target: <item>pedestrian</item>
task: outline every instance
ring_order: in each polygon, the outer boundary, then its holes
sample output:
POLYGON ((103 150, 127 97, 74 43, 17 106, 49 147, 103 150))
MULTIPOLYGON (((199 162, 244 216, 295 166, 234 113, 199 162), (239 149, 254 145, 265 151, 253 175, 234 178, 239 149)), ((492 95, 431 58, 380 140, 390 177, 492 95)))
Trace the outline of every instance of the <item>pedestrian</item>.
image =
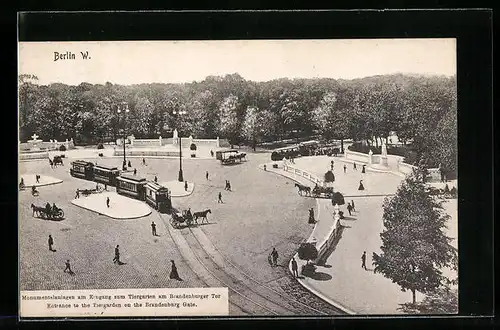
POLYGON ((359 185, 358 190, 364 190, 365 189, 363 184, 362 181, 361 179, 359 185))
POLYGON ((362 257, 361 256, 362 263, 361 267, 366 270, 367 270, 366 265, 366 251, 364 251, 362 257))
POLYGON ((96 191, 99 191, 99 185, 100 184, 96 183, 96 191))
POLYGON ((107 190, 107 184, 105 182, 104 186, 104 190, 108 191, 107 190))
POLYGON ((363 174, 366 173, 366 165, 363 165, 362 168, 362 172, 363 174))
POLYGON ((179 275, 174 261, 175 260, 171 260, 171 269, 170 276, 169 274, 170 279, 175 279, 181 281, 183 281, 182 280, 179 275))
POLYGON ((223 203, 222 198, 222 194, 223 193, 219 192, 218 197, 218 203, 223 203))
POLYGON ((354 161, 353 165, 353 169, 356 170, 357 170, 356 164, 354 161))
POLYGON ((331 171, 333 171, 334 166, 335 165, 331 164, 331 171))
POLYGON ((154 178, 154 182, 157 183, 158 181, 158 179, 156 175, 154 178))
POLYGON ((40 175, 36 175, 36 183, 39 183, 40 175))
POLYGON ((78 188, 76 191, 75 199, 79 198, 80 196, 80 191, 78 188))
POLYGON ((120 258, 119 246, 118 244, 115 248, 114 252, 115 256, 114 255, 113 262, 116 263, 120 263, 119 257, 120 258))
POLYGON ((209 174, 207 170, 205 176, 207 181, 208 179, 209 181, 209 174))
POLYGON ((277 266, 277 261, 279 256, 278 253, 274 247, 273 248, 273 249, 271 253, 271 255, 273 266, 277 266))
POLYGON ((131 163, 129 159, 128 163, 128 167, 131 167, 131 163))
POLYGON ((310 224, 314 224, 315 223, 314 212, 313 208, 312 207, 309 211, 309 219, 308 223, 310 224))
POLYGON ((263 166, 265 172, 266 170, 267 172, 267 167, 265 163, 263 166))
POLYGON ((73 273, 71 269, 70 262, 70 260, 66 260, 65 264, 65 268, 63 272, 67 273, 65 272, 67 272, 71 274, 72 273, 73 273))
POLYGON ((344 163, 343 170, 344 168, 344 173, 346 173, 346 169, 347 167, 344 163))
POLYGON ((107 207, 109 208, 110 203, 110 199, 111 198, 107 197, 106 202, 107 207))
POLYGON ((49 235, 48 242, 49 247, 49 251, 54 251, 52 245, 53 247, 54 242, 52 237, 53 236, 49 235))
POLYGON ((214 153, 213 150, 210 150, 211 157, 214 157, 214 153))
POLYGON ((127 164, 125 160, 124 160, 122 164, 122 168, 125 172, 127 169, 127 164))
POLYGON ((291 263, 293 275, 294 277, 298 277, 298 266, 296 261, 294 257, 293 256, 291 263))
POLYGON ((135 169, 134 167, 133 175, 136 175, 137 173, 136 167, 135 169))
POLYGON ((351 214, 352 210, 352 207, 350 203, 351 202, 348 202, 347 207, 347 208, 349 215, 352 215, 352 212, 351 214))
POLYGON ((352 211, 356 211, 354 202, 352 199, 351 202, 352 211))
POLYGON ((144 167, 146 164, 145 158, 142 158, 142 161, 144 167))
POLYGON ((231 184, 229 180, 227 182, 227 189, 228 191, 232 191, 231 188, 231 184))
POLYGON ((184 188, 186 192, 188 189, 188 184, 186 180, 184 183, 184 188))
POLYGON ((156 227, 156 225, 153 220, 151 224, 152 234, 153 236, 157 236, 156 227))

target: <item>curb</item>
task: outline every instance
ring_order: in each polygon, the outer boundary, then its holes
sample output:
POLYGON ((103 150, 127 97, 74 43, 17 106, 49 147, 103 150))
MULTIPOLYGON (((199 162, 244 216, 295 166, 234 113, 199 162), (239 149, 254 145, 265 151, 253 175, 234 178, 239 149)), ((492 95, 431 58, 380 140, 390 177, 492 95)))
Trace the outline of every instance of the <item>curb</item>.
POLYGON ((122 218, 120 217, 115 217, 102 213, 99 212, 84 206, 76 204, 75 204, 72 199, 71 204, 72 204, 78 207, 91 211, 100 215, 103 215, 108 217, 112 219, 118 220, 122 220, 137 219, 142 218, 148 216, 152 213, 152 210, 150 208, 149 213, 148 213, 144 215, 133 217, 122 218))
MULTIPOLYGON (((299 279, 296 281, 303 287, 327 303, 341 310, 347 314, 352 315, 356 313, 339 303, 327 297, 313 288, 312 288, 299 279)), ((287 178, 293 181, 300 182, 281 173, 275 171, 269 170, 265 170, 273 173, 287 178)), ((293 275, 291 267, 291 259, 288 264, 288 268, 289 272, 293 275)), ((318 204, 319 202, 316 198, 316 203, 318 207, 318 220, 319 218, 319 206, 318 204)), ((258 167, 263 170, 263 164, 260 164, 258 167)), ((296 252, 293 257, 298 259, 298 255, 296 252)), ((305 241, 309 241, 311 239, 311 235, 310 237, 305 241)), ((304 180, 308 180, 305 177, 304 180)), ((314 228, 311 234, 314 232, 314 228)))
MULTIPOLYGON (((345 313, 351 315, 353 315, 358 314, 341 304, 327 297, 318 291, 306 284, 300 279, 296 278, 297 282, 304 288, 312 293, 327 303, 341 310, 345 313)), ((291 266, 291 260, 290 260, 288 265, 289 265, 288 269, 289 271, 292 275, 293 277, 293 272, 291 266)), ((298 257, 298 253, 297 253, 293 256, 297 261, 298 257)))

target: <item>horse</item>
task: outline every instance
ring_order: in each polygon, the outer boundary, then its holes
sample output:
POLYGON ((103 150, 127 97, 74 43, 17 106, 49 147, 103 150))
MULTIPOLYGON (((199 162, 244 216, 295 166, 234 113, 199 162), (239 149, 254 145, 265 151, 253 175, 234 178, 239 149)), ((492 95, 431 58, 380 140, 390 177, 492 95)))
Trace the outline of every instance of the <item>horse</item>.
POLYGON ((211 211, 210 209, 206 209, 208 210, 197 212, 196 211, 193 215, 193 218, 196 223, 197 223, 198 218, 202 218, 202 222, 200 223, 203 223, 203 219, 205 219, 206 223, 208 223, 207 214, 212 212, 211 211))
POLYGON ((45 207, 42 207, 36 206, 33 204, 31 204, 31 207, 33 211, 33 217, 35 217, 35 212, 37 216, 39 216, 41 212, 42 213, 46 213, 45 207))
POLYGON ((306 195, 310 195, 311 193, 311 188, 307 186, 306 186, 296 183, 295 186, 296 187, 300 190, 298 190, 299 195, 303 196, 302 195, 303 190, 306 194, 306 195))
POLYGON ((49 158, 49 163, 52 169, 53 167, 54 169, 54 164, 52 160, 49 158))
POLYGON ((54 156, 53 158, 53 162, 54 166, 58 166, 56 165, 61 164, 63 167, 64 165, 62 159, 62 157, 60 156, 54 156))

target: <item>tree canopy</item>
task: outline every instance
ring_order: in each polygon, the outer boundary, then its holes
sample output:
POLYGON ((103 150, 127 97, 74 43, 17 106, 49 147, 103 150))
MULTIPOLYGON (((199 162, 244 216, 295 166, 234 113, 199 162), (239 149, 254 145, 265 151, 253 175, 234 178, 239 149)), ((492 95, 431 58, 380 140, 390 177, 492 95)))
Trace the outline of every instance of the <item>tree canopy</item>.
POLYGON ((416 291, 423 293, 433 292, 447 283, 447 278, 442 275, 442 268, 447 267, 456 267, 457 250, 450 245, 451 240, 443 232, 449 216, 444 213, 441 204, 437 199, 426 192, 425 185, 422 181, 422 171, 416 170, 404 180, 393 198, 384 200, 383 211, 383 217, 384 231, 380 234, 382 241, 381 254, 372 254, 375 266, 374 272, 379 272, 400 286, 403 292, 407 290, 412 291, 413 303, 416 303, 416 291))
POLYGON ((179 84, 141 84, 125 86, 113 84, 95 85, 84 82, 77 86, 61 84, 39 85, 37 77, 32 75, 19 75, 19 120, 21 141, 26 141, 34 132, 44 140, 74 138, 76 143, 96 143, 106 139, 114 140, 123 129, 139 138, 155 138, 159 135, 168 136, 175 127, 181 135, 192 135, 197 138, 226 138, 233 144, 246 143, 255 145, 259 142, 311 136, 319 134, 325 139, 345 139, 364 140, 370 144, 388 136, 390 131, 396 131, 402 141, 413 141, 413 146, 418 153, 428 152, 429 161, 434 164, 442 163, 446 169, 456 170, 456 120, 456 77, 411 76, 402 74, 377 76, 351 80, 317 79, 277 79, 265 82, 247 81, 236 73, 223 76, 209 76, 203 81, 179 84), (117 114, 117 105, 126 102, 131 110, 126 119, 117 114), (183 116, 177 116, 172 113, 181 110, 187 113, 183 116))

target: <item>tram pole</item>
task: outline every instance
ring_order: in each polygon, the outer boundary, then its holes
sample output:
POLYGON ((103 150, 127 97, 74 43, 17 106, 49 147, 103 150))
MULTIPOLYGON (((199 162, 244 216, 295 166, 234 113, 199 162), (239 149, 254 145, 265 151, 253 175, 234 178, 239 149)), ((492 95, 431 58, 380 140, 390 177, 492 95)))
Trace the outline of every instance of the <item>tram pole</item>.
MULTIPOLYGON (((178 137, 179 151, 179 168, 178 181, 180 182, 184 182, 183 172, 182 167, 182 139, 179 135, 178 137)), ((188 112, 184 111, 175 111, 174 109, 173 114, 178 116, 177 118, 182 115, 184 115, 188 112)))
MULTIPOLYGON (((123 164, 122 169, 125 171, 127 169, 126 164, 126 130, 125 132, 126 126, 126 113, 128 113, 129 112, 128 105, 127 103, 120 104, 125 106, 125 111, 123 112, 124 116, 123 117, 123 164)), ((120 105, 119 103, 117 113, 121 113, 120 105)))

